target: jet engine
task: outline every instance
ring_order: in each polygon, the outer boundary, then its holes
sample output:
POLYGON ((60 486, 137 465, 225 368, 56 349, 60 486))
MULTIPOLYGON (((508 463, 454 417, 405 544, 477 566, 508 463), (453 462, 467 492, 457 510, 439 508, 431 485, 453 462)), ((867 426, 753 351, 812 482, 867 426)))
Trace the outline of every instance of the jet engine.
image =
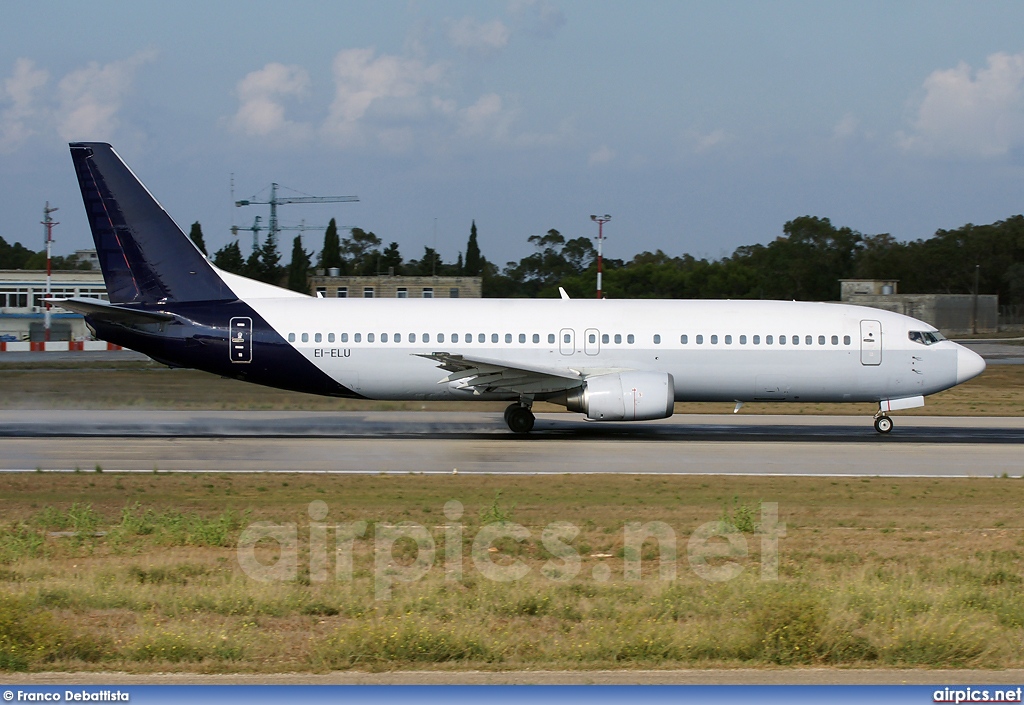
POLYGON ((666 418, 672 415, 674 410, 674 382, 671 374, 645 371, 628 371, 620 373, 598 375, 587 378, 581 387, 567 393, 565 403, 568 410, 586 414, 588 419, 602 421, 621 420, 634 421, 666 418))

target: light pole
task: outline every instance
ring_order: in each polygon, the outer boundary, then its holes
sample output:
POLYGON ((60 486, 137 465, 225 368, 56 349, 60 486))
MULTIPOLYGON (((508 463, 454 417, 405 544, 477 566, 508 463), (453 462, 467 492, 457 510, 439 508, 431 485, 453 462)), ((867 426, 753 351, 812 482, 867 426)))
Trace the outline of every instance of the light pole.
POLYGON ((603 224, 611 220, 611 216, 607 214, 602 216, 594 215, 590 216, 593 221, 598 223, 599 229, 597 255, 597 291, 596 295, 598 299, 602 299, 602 280, 603 258, 602 254, 603 234, 603 224))
MULTIPOLYGON (((47 200, 44 210, 44 220, 42 223, 46 229, 46 241, 45 239, 47 264, 46 293, 47 300, 51 297, 51 278, 52 274, 51 267, 51 263, 52 231, 53 227, 59 224, 52 219, 50 214, 57 211, 57 207, 51 208, 47 200)), ((44 328, 44 340, 49 342, 51 333, 51 304, 45 301, 44 328)))

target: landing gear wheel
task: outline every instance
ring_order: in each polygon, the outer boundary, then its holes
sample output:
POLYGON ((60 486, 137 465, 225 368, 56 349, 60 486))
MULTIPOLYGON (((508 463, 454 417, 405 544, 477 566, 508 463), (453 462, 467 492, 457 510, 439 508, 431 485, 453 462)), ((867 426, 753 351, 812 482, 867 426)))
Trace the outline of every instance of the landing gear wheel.
POLYGON ((875 429, 878 433, 887 434, 893 429, 893 423, 892 419, 886 416, 880 416, 875 419, 874 424, 875 429))
POLYGON ((535 417, 532 412, 528 407, 518 405, 514 405, 506 409, 505 416, 506 423, 512 432, 518 434, 523 434, 528 433, 534 428, 535 417))

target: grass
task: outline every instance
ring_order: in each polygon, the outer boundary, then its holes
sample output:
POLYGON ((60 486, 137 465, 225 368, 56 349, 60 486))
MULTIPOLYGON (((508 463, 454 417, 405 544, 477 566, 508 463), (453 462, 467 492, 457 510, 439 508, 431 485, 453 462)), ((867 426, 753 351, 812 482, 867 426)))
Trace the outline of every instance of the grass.
MULTIPOLYGON (((0 670, 249 671, 253 672, 420 668, 640 668, 798 665, 1011 668, 1024 667, 1024 641, 1022 479, 827 478, 646 476, 385 476, 125 474, 109 473, 0 475, 0 670), (284 582, 259 582, 241 570, 236 546, 242 529, 257 521, 296 525, 297 568, 284 582), (746 550, 729 550, 725 538, 717 538, 709 566, 734 563, 742 568, 737 578, 716 583, 702 579, 688 562, 687 541, 703 526, 723 527, 746 550), (364 521, 367 529, 351 542, 351 579, 335 579, 335 557, 349 550, 329 530, 322 550, 309 540, 313 499, 327 503, 326 524, 364 521), (661 579, 657 541, 626 545, 627 528, 639 522, 662 522, 662 535, 675 534, 678 553, 673 579, 661 579), (375 561, 375 544, 410 522, 421 526, 437 548, 423 578, 402 583, 416 569, 417 547, 411 538, 398 538, 382 562, 375 561), (778 581, 760 579, 771 555, 763 552, 761 501, 777 502, 786 535, 779 539, 778 581), (473 551, 483 523, 521 524, 527 534, 521 541, 506 536, 473 551), (529 568, 525 577, 502 583, 486 576, 491 566, 529 568), (444 510, 450 499, 462 502, 461 537, 444 510), (627 579, 627 562, 641 560, 640 579, 627 579), (381 578, 390 581, 390 599, 376 599, 381 578), (310 558, 326 549, 326 571, 310 558)), ((252 548, 259 561, 270 562, 280 549, 265 540, 252 548)))
MULTIPOLYGON (((8 363, 1 365, 4 395, 0 395, 0 409, 104 409, 137 408, 168 409, 354 411, 383 410, 446 410, 501 411, 508 404, 489 402, 392 402, 340 399, 283 391, 223 378, 194 370, 170 369, 153 362, 120 362, 8 363)), ((901 415, 1013 416, 1024 415, 1024 365, 991 365, 983 375, 953 389, 928 397, 925 408, 902 411, 901 415)), ((743 414, 805 414, 872 415, 878 407, 873 404, 758 403, 746 404, 743 414)), ((677 403, 675 413, 731 413, 733 403, 677 403)), ((539 402, 534 408, 539 412, 560 412, 564 407, 539 402)))

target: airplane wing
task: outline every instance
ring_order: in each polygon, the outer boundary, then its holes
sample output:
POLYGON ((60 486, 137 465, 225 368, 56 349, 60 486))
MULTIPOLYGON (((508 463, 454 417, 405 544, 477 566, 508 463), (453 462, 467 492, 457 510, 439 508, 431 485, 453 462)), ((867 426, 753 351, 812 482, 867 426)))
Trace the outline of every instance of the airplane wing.
POLYGON ((151 324, 171 321, 175 320, 175 316, 160 312, 140 310, 112 304, 101 299, 86 297, 73 297, 71 298, 48 298, 43 301, 65 309, 106 321, 123 324, 151 324))
POLYGON ((470 357, 443 352, 416 355, 438 362, 438 367, 450 373, 437 384, 452 384, 455 388, 470 391, 474 394, 510 392, 520 394, 536 394, 562 391, 579 386, 582 381, 582 375, 576 372, 510 363, 500 360, 470 357))

